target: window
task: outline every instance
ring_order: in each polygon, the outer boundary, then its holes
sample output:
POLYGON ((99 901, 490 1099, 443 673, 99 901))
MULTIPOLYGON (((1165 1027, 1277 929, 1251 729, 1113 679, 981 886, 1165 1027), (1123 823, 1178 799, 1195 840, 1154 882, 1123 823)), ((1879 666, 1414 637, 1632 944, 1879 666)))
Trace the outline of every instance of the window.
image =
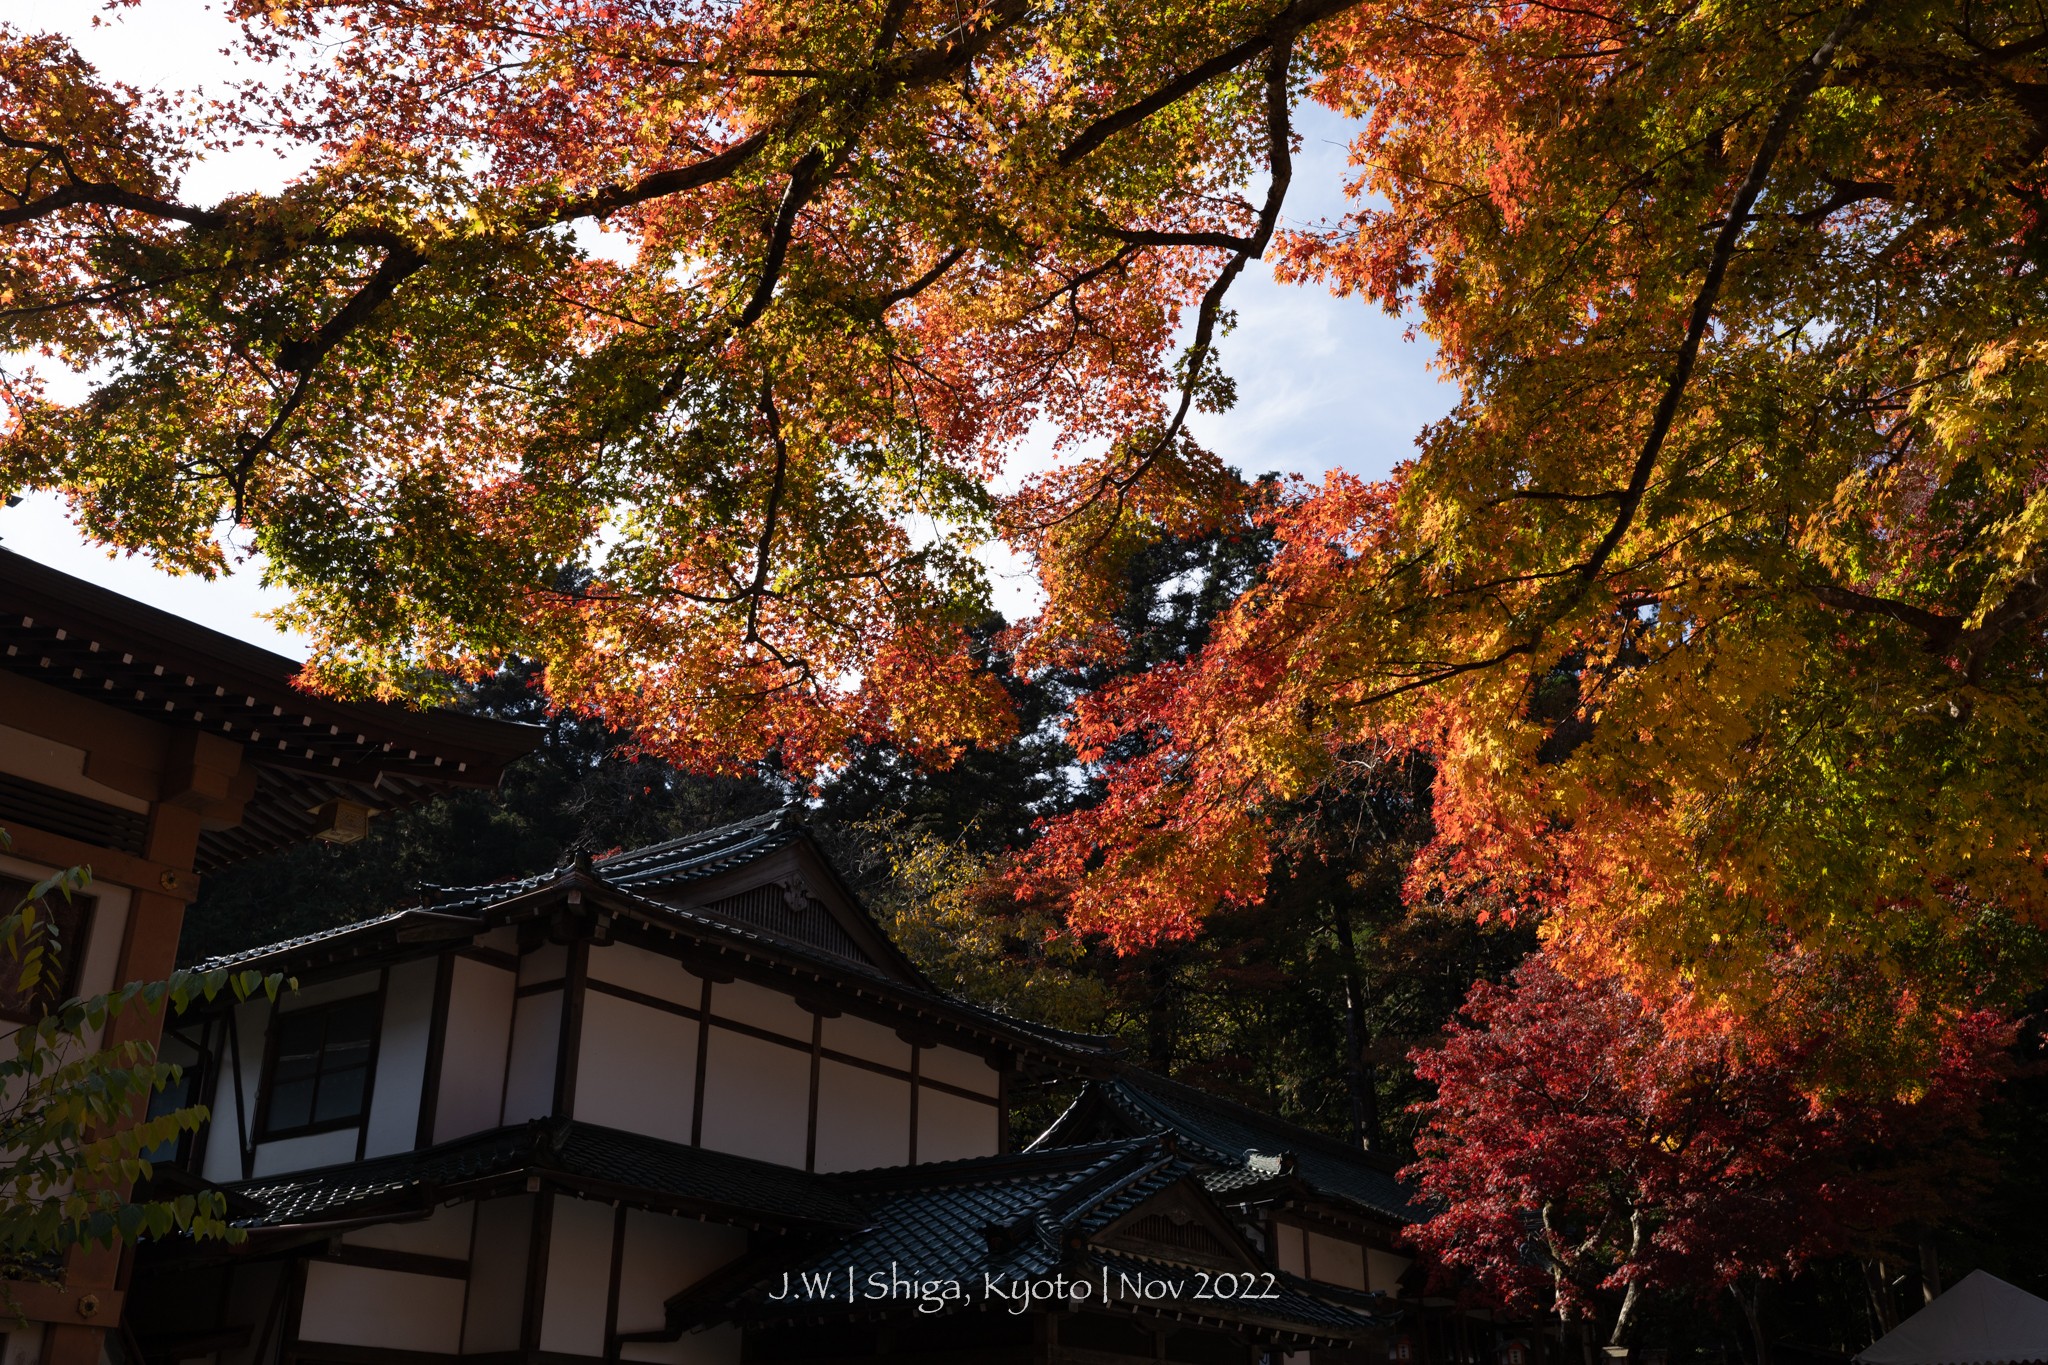
POLYGON ((363 1116, 381 995, 370 994, 323 1006, 277 1014, 274 1022, 270 1072, 265 1089, 264 1137, 352 1126, 363 1116))
MULTIPOLYGON (((166 1026, 159 1044, 158 1059, 181 1067, 178 1078, 150 1096, 146 1110, 147 1118, 156 1119, 202 1102, 208 1057, 202 1038, 196 1039, 171 1026, 166 1026)), ((191 1155, 195 1134, 186 1130, 174 1135, 142 1155, 156 1165, 184 1165, 191 1155)))
MULTIPOLYGON (((20 986, 21 965, 18 958, 0 949, 0 1018, 23 1023, 38 1019, 75 994, 95 897, 75 894, 69 898, 59 893, 44 897, 38 904, 38 918, 56 930, 53 937, 45 939, 44 975, 33 992, 24 992, 20 986)), ((0 873, 0 918, 12 913, 32 888, 30 882, 0 873)))

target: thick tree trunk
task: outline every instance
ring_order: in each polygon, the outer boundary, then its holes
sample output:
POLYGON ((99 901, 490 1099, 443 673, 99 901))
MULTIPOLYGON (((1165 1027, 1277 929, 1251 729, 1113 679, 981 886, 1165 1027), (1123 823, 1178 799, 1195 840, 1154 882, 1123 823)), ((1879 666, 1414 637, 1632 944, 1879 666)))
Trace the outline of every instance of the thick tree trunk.
POLYGON ((1144 969, 1149 999, 1146 1022, 1146 1067, 1160 1074, 1172 1075, 1176 1058, 1178 1035, 1177 966, 1170 946, 1163 945, 1151 949, 1144 969))
POLYGON ((1770 1348, 1761 1313, 1762 1282, 1758 1281, 1746 1287, 1740 1284, 1730 1286, 1731 1292, 1736 1298, 1749 1329, 1755 1354, 1756 1365, 1771 1365, 1770 1348))
MULTIPOLYGON (((1624 1298, 1608 1343, 1612 1347, 1627 1347, 1630 1343, 1641 1300, 1640 1283, 1631 1278, 1624 1294, 1624 1298)), ((1631 1266, 1640 1262, 1646 1250, 1648 1229, 1646 1220, 1641 1210, 1637 1208, 1630 1213, 1630 1243, 1628 1262, 1631 1266)))
POLYGON ((1364 1017, 1364 996, 1349 908, 1339 900, 1332 903, 1332 916, 1344 969, 1346 1061, 1344 1072, 1350 1099, 1350 1113, 1353 1143, 1366 1150, 1376 1149, 1382 1142, 1375 1069, 1364 1055, 1368 1032, 1364 1017))
POLYGON ((1864 1274, 1865 1285, 1880 1337, 1897 1328, 1898 1323, 1883 1263, 1865 1260, 1861 1262, 1864 1274))
POLYGON ((1923 1237, 1918 1245, 1923 1297, 1923 1302, 1931 1304, 1943 1291, 1937 1251, 1930 1237, 1923 1237))

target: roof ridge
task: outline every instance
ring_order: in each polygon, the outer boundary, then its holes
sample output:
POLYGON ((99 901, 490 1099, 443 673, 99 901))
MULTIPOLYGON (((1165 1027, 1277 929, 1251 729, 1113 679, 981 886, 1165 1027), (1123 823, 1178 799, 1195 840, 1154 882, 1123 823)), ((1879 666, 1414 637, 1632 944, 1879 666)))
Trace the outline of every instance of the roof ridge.
POLYGON ((741 832, 759 829, 772 829, 783 825, 792 808, 785 805, 768 812, 677 836, 670 839, 617 851, 592 859, 593 866, 615 865, 713 842, 741 832))
POLYGON ((1157 1136, 1111 1139, 1065 1147, 1017 1151, 918 1164, 875 1167, 828 1173, 825 1178, 835 1182, 879 1189, 895 1185, 922 1185, 934 1183, 933 1177, 977 1175, 984 1170, 998 1172, 1019 1167, 1027 1171, 1073 1165, 1075 1177, 1082 1176, 1115 1159, 1143 1147, 1160 1144, 1157 1136))
POLYGON ((1112 1080, 1143 1077, 1131 1087, 1142 1092, 1148 1088, 1147 1083, 1181 1092, 1195 1102, 1220 1110, 1227 1115, 1240 1117, 1257 1125, 1285 1129, 1290 1136, 1298 1136, 1326 1155, 1355 1159, 1376 1170, 1382 1170, 1384 1158, 1363 1148, 1354 1148, 1341 1140, 1305 1127, 1292 1121, 1175 1079, 1131 1065, 1125 1065, 1112 1080))
POLYGON ((277 952, 311 946, 320 942, 352 932, 373 927, 412 913, 420 907, 409 907, 390 911, 265 944, 213 956, 193 964, 188 970, 199 972, 207 972, 231 967, 237 963, 277 952))

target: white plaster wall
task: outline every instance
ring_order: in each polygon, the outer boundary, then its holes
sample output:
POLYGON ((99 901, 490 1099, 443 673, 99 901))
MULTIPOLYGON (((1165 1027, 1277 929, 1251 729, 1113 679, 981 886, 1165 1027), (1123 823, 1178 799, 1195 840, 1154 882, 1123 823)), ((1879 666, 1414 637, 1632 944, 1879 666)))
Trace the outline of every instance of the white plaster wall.
POLYGON ((235 1035, 240 1045, 239 1059, 224 1041, 222 1072, 213 1088, 213 1103, 200 1166, 205 1179, 219 1184, 243 1179, 240 1150, 241 1131, 247 1122, 237 1109, 235 1079, 239 1069, 243 1100, 254 1106, 255 1088, 264 1052, 264 1036, 269 1008, 268 1002, 260 998, 234 1007, 235 1035))
POLYGON ((559 944, 543 944, 520 957, 518 968, 518 984, 522 986, 561 980, 565 977, 567 966, 567 947, 559 944))
POLYGON ((301 1340, 379 1348, 451 1353, 460 1349, 465 1287, 461 1279, 396 1272, 315 1260, 308 1262, 298 1333, 301 1340))
POLYGON ((377 1248, 467 1261, 470 1256, 475 1205, 470 1202, 437 1208, 425 1219, 381 1223, 348 1231, 342 1238, 344 1244, 377 1248))
POLYGON ((893 1027, 855 1016, 843 1015, 825 1019, 823 1023, 822 1043, 825 1048, 908 1071, 911 1058, 911 1046, 897 1035, 893 1027))
POLYGON ((306 986, 296 990, 286 989, 281 991, 277 1003, 278 1013, 288 1013, 374 992, 378 986, 379 977, 377 972, 371 971, 306 986))
POLYGON ((1331 1237, 1309 1230, 1306 1235, 1308 1243, 1307 1252, 1310 1277, 1321 1282, 1361 1290, 1367 1288, 1363 1247, 1357 1243, 1331 1237))
POLYGON ((585 995, 574 1110, 576 1119, 679 1142, 689 1142, 693 1109, 698 1025, 696 1021, 594 991, 585 995))
POLYGON ((508 1125, 547 1116, 552 1112, 556 1067, 561 1041, 562 990, 551 990, 519 998, 515 1003, 510 1052, 507 1064, 501 1122, 508 1125))
POLYGON ((17 1325, 10 1321, 6 1332, 0 1335, 0 1365, 41 1365, 45 1326, 38 1322, 23 1322, 17 1325))
POLYGON ((479 948, 500 952, 515 957, 519 955, 518 932, 515 926, 505 925, 488 931, 475 939, 474 943, 479 948))
POLYGON ((997 1154, 999 1148, 997 1107, 992 1104, 969 1099, 921 1086, 918 1101, 917 1161, 923 1163, 997 1154))
POLYGON ((540 1338, 541 1350, 595 1357, 603 1355, 605 1321, 609 1290, 615 1211, 606 1203, 558 1194, 554 1196, 540 1338))
POLYGON ((820 1062, 816 1170, 828 1172, 904 1164, 909 1158, 910 1083, 827 1059, 820 1062))
POLYGON ((687 971, 675 960, 632 944, 615 943, 591 948, 588 959, 589 976, 656 998, 694 1008, 701 1002, 702 980, 687 971))
MULTIPOLYGON (((706 1147, 794 1167, 803 1167, 808 1136, 810 1055, 806 1052, 715 1027, 711 1028, 707 1055, 702 1141, 706 1147)), ((714 1001, 728 988, 714 987, 714 1001)))
POLYGON ((659 1362, 665 1365, 740 1365, 742 1335, 736 1326, 726 1324, 704 1330, 687 1333, 674 1343, 637 1343, 621 1345, 621 1360, 639 1362, 659 1362))
POLYGON ((453 965, 433 1137, 436 1143, 496 1126, 501 1112, 515 981, 512 972, 458 956, 453 965))
POLYGON ((1303 1230, 1296 1226, 1282 1223, 1274 1225, 1273 1237, 1275 1263, 1280 1270, 1297 1275, 1304 1275, 1303 1246, 1303 1230))
POLYGON ((255 1152, 253 1175, 263 1176, 351 1162, 355 1159, 358 1129, 352 1127, 314 1135, 260 1143, 255 1152))
POLYGON ((1399 1279, 1411 1262, 1411 1258, 1368 1247, 1366 1253, 1367 1289, 1394 1295, 1399 1294, 1399 1279))
POLYGON ((942 1046, 924 1049, 919 1061, 919 1075, 993 1098, 998 1094, 998 1073, 982 1056, 942 1046))
MULTIPOLYGON (((745 1252, 747 1235, 740 1229, 629 1209, 621 1271, 617 1330, 624 1333, 661 1330, 665 1325, 664 1301, 745 1252)), ((739 1358, 737 1331, 718 1331, 686 1334, 676 1343, 624 1344, 621 1358, 634 1361, 690 1363, 737 1362, 739 1358)))
POLYGON ((476 1207, 468 1297, 460 1350, 467 1355, 519 1349, 531 1223, 537 1196, 521 1195, 480 1202, 476 1207))
POLYGON ((813 1032, 813 1016, 789 995, 746 981, 715 984, 712 991, 712 1012, 714 1016, 736 1020, 793 1039, 808 1047, 813 1032))
MULTIPOLYGON (((78 996, 82 998, 104 994, 125 983, 116 980, 119 958, 127 927, 131 897, 130 889, 105 882, 90 881, 83 893, 97 898, 87 926, 76 986, 78 996)), ((0 907, 0 914, 11 912, 14 906, 0 907)), ((92 1036, 97 1041, 97 1030, 92 1036)))
POLYGON ((380 1033, 365 1152, 368 1158, 408 1150, 415 1147, 438 965, 429 959, 399 964, 390 969, 380 1033))

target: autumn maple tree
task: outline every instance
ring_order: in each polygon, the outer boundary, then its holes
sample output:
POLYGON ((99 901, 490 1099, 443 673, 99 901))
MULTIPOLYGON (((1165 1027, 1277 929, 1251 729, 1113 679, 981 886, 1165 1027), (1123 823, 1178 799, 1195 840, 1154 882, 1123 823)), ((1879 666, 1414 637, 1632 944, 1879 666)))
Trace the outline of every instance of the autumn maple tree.
POLYGON ((1751 1013, 1841 1002, 1857 1033, 1924 1036, 2031 978, 2047 893, 2038 809, 2044 753, 2042 150, 2048 146, 2048 28, 2020 3, 1642 4, 1188 0, 1168 4, 739 0, 235 0, 257 75, 220 105, 108 84, 52 34, 0 34, 0 350, 14 350, 0 422, 0 483, 65 490, 89 534, 187 570, 222 567, 228 526, 258 548, 315 641, 318 686, 416 696, 517 653, 544 663, 548 693, 689 764, 828 768, 849 742, 886 742, 934 759, 1005 736, 1013 720, 962 631, 986 596, 973 548, 1001 540, 1036 564, 1047 600, 1011 643, 1023 665, 1115 657, 1118 575, 1147 542, 1226 529, 1274 536, 1277 557, 1195 657, 1143 670, 1084 700, 1075 731, 1109 798, 1052 830, 1018 883, 1127 943, 1189 931, 1216 904, 1256 898, 1287 813, 1375 744, 1433 755, 1440 843, 1413 890, 1540 911, 1560 952, 1751 1013), (1255 495, 1199 446, 1202 413, 1227 402, 1228 289, 1255 258, 1416 319, 1462 397, 1390 485, 1345 476, 1255 495), (1359 118, 1354 214, 1316 230, 1282 224, 1302 98, 1359 118), (310 167, 285 189, 196 204, 179 190, 191 157, 249 137, 284 145, 310 167), (1064 462, 1013 489, 1004 466, 1034 426, 1055 431, 1064 462), (83 398, 46 386, 54 365, 84 373, 83 398))
POLYGON ((1989 1013, 1972 1014, 1951 1032, 1941 1055, 1910 1096, 1815 1102, 1807 1092, 1799 1053, 1760 1051, 1733 1038, 1687 1028, 1613 980, 1576 981, 1539 953, 1507 985, 1479 984, 1442 1045, 1416 1054, 1417 1073, 1437 1090, 1423 1106, 1417 1163, 1407 1171, 1436 1212, 1408 1232, 1454 1282, 1461 1277, 1494 1303, 1553 1316, 1591 1345, 1637 1343, 1649 1303, 1660 1297, 1693 1306, 1732 1291, 1756 1335, 1761 1360, 1770 1354, 1757 1314, 1758 1289, 1828 1255, 1883 1249, 1885 1237, 1902 1226, 1933 1224, 1957 1210, 1971 1174, 1968 1140, 1987 1084, 1999 1073, 2010 1032, 1989 1013))

